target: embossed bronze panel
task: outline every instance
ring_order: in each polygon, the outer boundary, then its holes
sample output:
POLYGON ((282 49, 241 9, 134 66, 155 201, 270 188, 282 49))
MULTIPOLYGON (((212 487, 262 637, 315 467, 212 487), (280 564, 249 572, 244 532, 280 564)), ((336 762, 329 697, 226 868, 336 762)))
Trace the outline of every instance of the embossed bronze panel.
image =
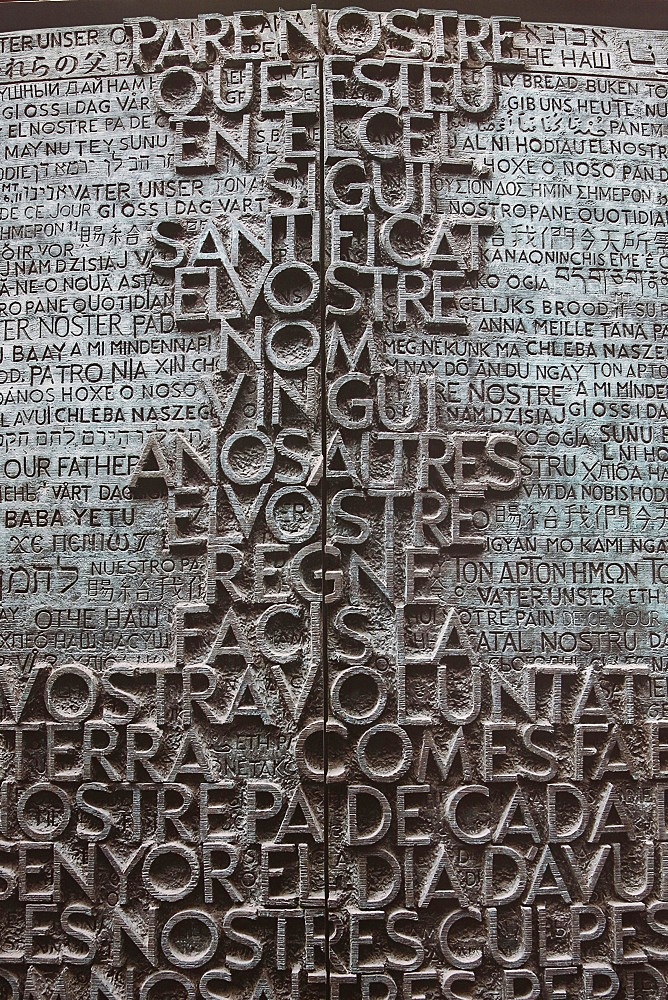
POLYGON ((539 23, 447 11, 303 10, 221 13, 177 20, 138 15, 116 24, 18 31, 0 35, 0 615, 0 987, 7 998, 334 1000, 661 998, 668 992, 668 705, 666 641, 668 485, 668 31, 539 23))

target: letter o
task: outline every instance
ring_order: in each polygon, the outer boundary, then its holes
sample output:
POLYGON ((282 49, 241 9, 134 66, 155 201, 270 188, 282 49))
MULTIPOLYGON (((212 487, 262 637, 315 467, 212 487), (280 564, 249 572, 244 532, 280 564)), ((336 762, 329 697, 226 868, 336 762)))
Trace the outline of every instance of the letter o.
POLYGON ((202 911, 194 909, 181 911, 171 916, 164 925, 161 936, 161 946, 165 955, 172 964, 182 968, 195 968, 203 965, 212 959, 216 952, 219 941, 218 929, 215 922, 209 915, 202 911), (170 940, 170 936, 175 927, 184 921, 198 922, 205 926, 209 934, 209 940, 207 945, 199 951, 188 951, 177 949, 170 940))
POLYGON ((148 1000, 151 989, 160 982, 172 982, 179 983, 184 989, 188 1000, 196 1000, 196 987, 185 976, 177 972, 166 970, 150 974, 141 984, 139 996, 140 1000, 148 1000))
POLYGON ((192 113, 199 103, 204 93, 204 81, 200 75, 187 66, 174 66, 163 71, 155 81, 152 88, 152 95, 158 108, 168 115, 176 114, 185 115, 192 113), (169 90, 165 94, 165 83, 174 88, 177 92, 181 89, 186 78, 194 87, 188 96, 182 93, 170 98, 169 90))
POLYGON ((361 55, 373 51, 381 39, 381 25, 379 15, 375 12, 371 12, 359 7, 344 7, 331 14, 329 21, 328 29, 331 40, 344 52, 355 55, 361 55), (346 17, 352 17, 365 22, 368 29, 368 37, 365 41, 361 36, 354 42, 354 36, 345 32, 345 27, 341 23, 346 17))
POLYGON ((366 776, 377 782, 382 783, 392 782, 403 776, 409 770, 413 756, 413 748, 410 740, 404 729, 397 724, 383 723, 370 728, 363 733, 356 748, 356 756, 360 767, 366 776), (388 765, 388 769, 382 770, 371 764, 368 758, 369 743, 378 736, 385 737, 394 737, 399 740, 401 747, 401 753, 397 763, 388 765))
POLYGON ((45 682, 44 699, 47 710, 53 719, 60 722, 80 722, 88 718, 94 710, 98 693, 98 679, 81 664, 73 663, 63 665, 55 668, 50 672, 45 682), (87 689, 87 697, 85 703, 71 711, 65 711, 63 706, 58 707, 54 700, 54 687, 60 680, 69 675, 73 676, 83 681, 87 689))
POLYGON ((199 860, 195 851, 178 842, 169 842, 152 848, 147 854, 142 865, 142 881, 147 891, 157 899, 163 901, 172 901, 182 899, 193 890, 199 879, 199 860), (189 870, 188 881, 176 886, 170 884, 166 881, 161 885, 155 881, 150 869, 157 860, 170 854, 184 860, 189 870))
POLYGON ((349 668, 343 671, 336 677, 331 690, 331 701, 333 710, 346 722, 353 725, 358 725, 375 721, 382 713, 385 707, 388 695, 385 680, 379 672, 372 668, 364 666, 358 666, 349 668), (376 699, 374 704, 368 709, 356 714, 344 706, 341 700, 342 687, 348 681, 355 677, 365 677, 371 680, 376 686, 376 699))
MULTIPOLYGON (((35 784, 21 794, 17 802, 16 813, 19 825, 26 834, 34 839, 42 840, 46 837, 54 839, 63 834, 69 824, 71 816, 71 803, 66 793, 62 788, 48 782, 40 782, 35 784), (29 803, 33 796, 45 793, 49 794, 58 799, 62 807, 62 812, 59 820, 54 825, 42 826, 34 826, 26 815, 29 803)), ((47 822, 52 823, 52 818, 47 815, 47 822)))
MULTIPOLYGON (((320 506, 312 495, 304 487, 287 486, 279 489, 273 494, 266 507, 265 516, 267 524, 275 538, 280 542, 291 543, 303 543, 309 540, 317 530, 320 522, 320 506), (304 509, 309 508, 308 523, 291 530, 279 521, 276 509, 279 504, 290 496, 298 496, 304 502, 304 509)), ((294 502, 291 507, 296 508, 294 502)))
MULTIPOLYGON (((318 296, 319 288, 319 277, 315 270, 307 264, 301 261, 297 262, 293 261, 281 264, 273 268, 265 280, 264 287, 264 294, 267 305, 280 313, 297 313, 302 312, 310 306, 318 296), (291 271, 306 277, 310 284, 310 289, 304 300, 298 301, 294 299, 278 298, 274 290, 274 282, 282 275, 286 279, 291 271)), ((292 291, 299 287, 293 279, 286 281, 292 291)))
POLYGON ((267 357, 276 369, 284 371, 298 371, 313 363, 318 355, 320 348, 320 335, 313 323, 303 320, 297 321, 285 320, 272 325, 268 333, 265 348, 267 357), (310 341, 305 353, 293 359, 286 354, 278 354, 275 345, 275 339, 280 332, 291 330, 303 330, 310 341))
POLYGON ((252 485, 260 483, 271 471, 274 461, 274 446, 269 437, 261 431, 241 430, 231 435, 225 441, 220 454, 220 465, 227 478, 238 485, 252 485), (248 470, 237 469, 232 463, 231 451, 240 442, 245 440, 257 442, 265 454, 254 469, 252 467, 248 470))

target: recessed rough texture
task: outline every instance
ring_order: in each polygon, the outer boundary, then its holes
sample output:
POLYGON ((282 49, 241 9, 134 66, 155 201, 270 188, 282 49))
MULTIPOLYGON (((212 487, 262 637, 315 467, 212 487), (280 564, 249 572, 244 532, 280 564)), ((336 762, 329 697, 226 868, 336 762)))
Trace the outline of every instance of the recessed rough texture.
POLYGON ((212 16, 0 35, 0 507, 2 627, 0 658, 0 994, 3 1000, 222 1000, 451 998, 665 1000, 668 987, 668 706, 666 641, 668 450, 668 33, 532 23, 419 9, 377 14, 358 8, 212 16))

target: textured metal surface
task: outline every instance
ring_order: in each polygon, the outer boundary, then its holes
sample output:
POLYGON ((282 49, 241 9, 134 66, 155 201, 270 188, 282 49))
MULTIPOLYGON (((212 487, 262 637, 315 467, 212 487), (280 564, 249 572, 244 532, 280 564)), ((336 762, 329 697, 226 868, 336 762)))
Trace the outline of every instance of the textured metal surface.
POLYGON ((668 33, 532 23, 428 11, 241 13, 0 35, 0 497, 1 579, 0 982, 6 996, 276 998, 577 997, 665 997, 668 958, 666 602, 667 164, 668 33))

